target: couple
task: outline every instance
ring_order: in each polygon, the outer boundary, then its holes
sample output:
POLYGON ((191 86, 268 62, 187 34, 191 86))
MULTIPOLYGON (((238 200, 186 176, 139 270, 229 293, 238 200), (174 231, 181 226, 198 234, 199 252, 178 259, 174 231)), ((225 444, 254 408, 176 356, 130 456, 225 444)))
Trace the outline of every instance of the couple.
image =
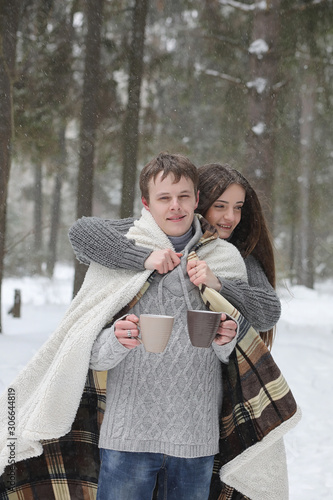
POLYGON ((70 228, 69 237, 77 258, 85 263, 93 261, 110 268, 156 271, 147 291, 123 317, 99 333, 93 346, 90 363, 92 370, 108 370, 106 408, 100 434, 101 463, 97 500, 126 499, 148 500, 152 498, 158 477, 158 498, 207 500, 209 496, 215 454, 219 453, 219 423, 223 398, 222 364, 227 364, 237 341, 237 325, 222 312, 220 327, 211 348, 203 349, 192 347, 187 334, 186 309, 205 309, 198 287, 204 285, 217 291, 230 301, 261 334, 268 345, 272 345, 272 329, 280 317, 280 303, 275 291, 275 274, 272 244, 256 194, 244 177, 235 169, 217 164, 206 165, 198 169, 184 156, 161 153, 143 168, 140 179, 143 208, 141 218, 114 221, 83 217, 70 228), (147 354, 138 339, 138 319, 141 313, 169 314, 175 317, 173 332, 165 352, 161 355, 147 354), (199 260, 187 260, 188 254, 195 248, 207 227, 217 237, 197 251, 199 260), (205 218, 194 214, 195 210, 205 218))
MULTIPOLYGON (((33 498, 80 499, 94 494, 94 481, 99 467, 95 443, 94 419, 101 420, 98 389, 99 377, 107 370, 107 396, 99 440, 101 460, 97 498, 126 500, 168 499, 260 499, 283 500, 288 498, 285 458, 282 440, 283 434, 298 422, 297 407, 290 391, 264 343, 250 325, 262 332, 268 332, 279 318, 280 305, 274 289, 274 266, 272 249, 257 197, 244 178, 235 170, 217 165, 197 168, 183 155, 160 154, 145 166, 140 175, 143 208, 140 220, 110 221, 83 218, 71 228, 70 237, 78 258, 90 264, 83 284, 58 328, 11 385, 17 396, 16 419, 16 470, 17 483, 14 493, 24 491, 33 498), (191 345, 187 332, 186 313, 188 309, 206 310, 199 288, 203 285, 214 289, 229 307, 231 302, 242 314, 236 323, 221 310, 221 321, 217 336, 210 348, 196 348, 191 345), (173 333, 163 354, 146 353, 138 339, 138 317, 143 312, 175 316, 173 333), (198 261, 186 259, 194 248, 198 261), (193 214, 199 210, 208 219, 193 214)), ((7 411, 8 404, 5 393, 1 398, 0 460, 1 472, 8 461, 7 411)), ((272 337, 270 331, 263 340, 270 346, 272 337)))

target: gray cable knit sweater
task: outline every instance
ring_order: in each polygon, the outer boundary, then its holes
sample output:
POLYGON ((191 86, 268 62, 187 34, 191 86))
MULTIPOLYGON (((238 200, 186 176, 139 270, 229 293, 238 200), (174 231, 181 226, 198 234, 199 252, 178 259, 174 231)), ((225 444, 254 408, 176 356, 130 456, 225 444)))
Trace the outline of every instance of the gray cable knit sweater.
POLYGON ((226 362, 236 343, 236 338, 227 345, 219 346, 215 343, 209 348, 196 348, 191 345, 187 331, 186 314, 187 309, 205 309, 197 287, 190 282, 186 270, 187 254, 202 234, 198 220, 195 225, 196 231, 187 245, 180 265, 166 275, 156 275, 148 290, 130 312, 138 316, 142 313, 163 314, 175 316, 172 334, 165 351, 160 354, 147 353, 142 345, 132 350, 128 350, 119 343, 114 334, 113 327, 103 330, 97 338, 92 349, 91 368, 97 370, 108 370, 106 408, 100 434, 99 447, 121 451, 162 453, 174 456, 189 458, 213 455, 218 452, 219 432, 219 418, 222 402, 222 381, 220 361, 226 362))
MULTIPOLYGON (((135 219, 131 218, 119 220, 102 219, 95 217, 83 217, 74 223, 69 230, 69 238, 77 258, 83 263, 88 264, 93 261, 112 269, 119 268, 143 270, 145 261, 151 253, 149 249, 135 245, 134 241, 127 239, 125 235, 133 224, 135 219)), ((281 310, 281 305, 275 290, 270 284, 260 264, 252 255, 245 259, 248 277, 248 283, 238 280, 229 280, 223 279, 220 293, 238 309, 257 331, 266 331, 273 327, 280 318, 281 310)))

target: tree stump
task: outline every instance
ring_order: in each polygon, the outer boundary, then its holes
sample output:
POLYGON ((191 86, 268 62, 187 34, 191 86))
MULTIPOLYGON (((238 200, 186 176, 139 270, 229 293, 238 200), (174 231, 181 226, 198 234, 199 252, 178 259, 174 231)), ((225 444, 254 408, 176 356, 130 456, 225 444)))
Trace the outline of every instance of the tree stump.
POLYGON ((21 292, 19 289, 15 289, 14 294, 14 303, 12 307, 8 312, 8 314, 12 314, 14 318, 20 318, 21 316, 21 292))

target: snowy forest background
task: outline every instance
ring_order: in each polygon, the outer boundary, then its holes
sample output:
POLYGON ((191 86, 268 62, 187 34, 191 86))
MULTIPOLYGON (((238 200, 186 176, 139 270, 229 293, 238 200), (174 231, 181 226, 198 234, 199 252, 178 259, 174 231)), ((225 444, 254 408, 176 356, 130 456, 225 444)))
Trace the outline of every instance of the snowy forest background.
MULTIPOLYGON (((67 236, 69 226, 82 214, 113 218, 140 214, 140 198, 137 188, 138 173, 145 163, 162 150, 185 153, 197 165, 215 161, 230 164, 244 173, 259 192, 275 241, 279 279, 310 288, 333 275, 333 211, 330 206, 333 195, 333 85, 333 0, 264 0, 260 1, 210 0, 13 0, 0 2, 0 285, 4 277, 52 276, 57 262, 73 263, 73 255, 67 236)), ((74 290, 79 288, 85 269, 76 263, 74 290)))

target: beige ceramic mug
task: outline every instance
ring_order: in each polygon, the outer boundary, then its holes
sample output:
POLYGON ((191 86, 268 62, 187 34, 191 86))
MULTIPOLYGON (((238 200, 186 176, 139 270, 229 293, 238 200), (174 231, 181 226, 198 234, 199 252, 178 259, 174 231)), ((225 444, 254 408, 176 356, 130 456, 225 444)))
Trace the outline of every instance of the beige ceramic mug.
POLYGON ((154 353, 160 353, 164 351, 170 338, 174 321, 174 317, 170 316, 147 314, 140 314, 140 323, 141 339, 146 351, 154 353))
POLYGON ((221 320, 221 312, 217 312, 202 310, 187 310, 187 319, 188 331, 191 342, 193 346, 198 347, 203 347, 207 348, 210 347, 217 333, 218 328, 221 320))

